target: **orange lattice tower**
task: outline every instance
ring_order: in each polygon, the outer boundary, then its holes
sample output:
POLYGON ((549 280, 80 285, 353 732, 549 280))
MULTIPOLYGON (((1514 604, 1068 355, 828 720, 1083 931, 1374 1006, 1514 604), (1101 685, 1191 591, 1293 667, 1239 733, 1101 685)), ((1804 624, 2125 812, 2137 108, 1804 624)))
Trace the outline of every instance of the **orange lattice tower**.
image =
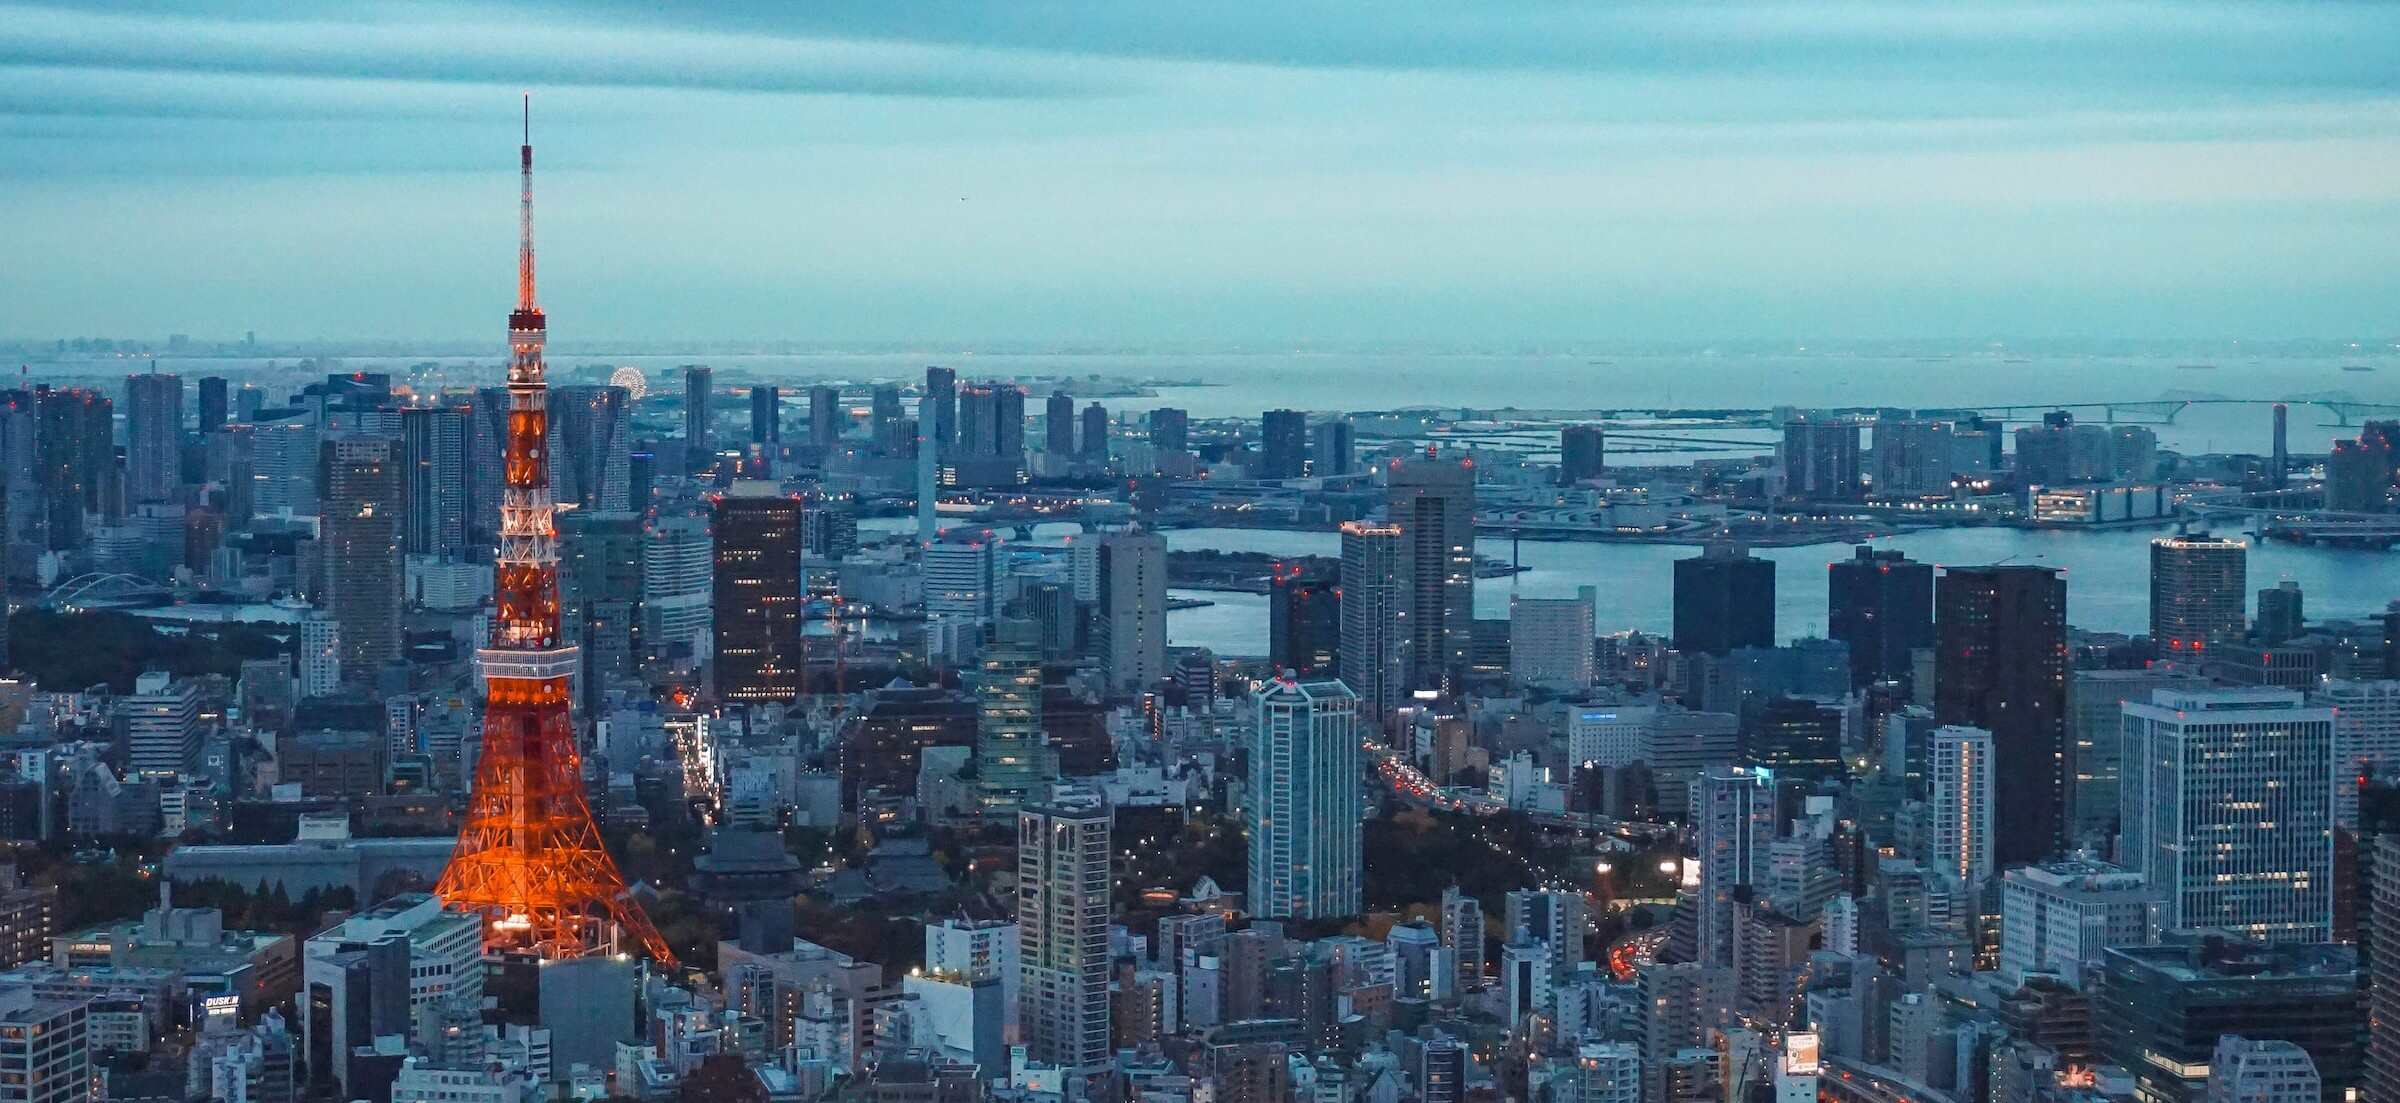
POLYGON ((637 903, 603 845, 585 797, 571 713, 570 686, 578 651, 561 637, 554 514, 546 461, 545 317, 535 302, 529 98, 526 137, 520 153, 523 177, 518 302, 509 319, 508 428, 503 461, 503 497, 495 573, 496 609, 488 645, 477 657, 488 688, 482 747, 464 830, 435 890, 449 907, 486 916, 485 945, 490 950, 528 951, 559 959, 635 947, 665 964, 674 957, 637 903))

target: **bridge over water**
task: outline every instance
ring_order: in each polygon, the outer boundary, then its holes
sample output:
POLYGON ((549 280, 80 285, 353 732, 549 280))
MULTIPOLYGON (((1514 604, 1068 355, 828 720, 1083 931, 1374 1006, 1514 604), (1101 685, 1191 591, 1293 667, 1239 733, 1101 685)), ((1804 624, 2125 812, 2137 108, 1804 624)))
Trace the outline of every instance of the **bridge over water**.
POLYGON ((2372 419, 2400 418, 2400 404, 2371 403, 2345 399, 2315 398, 2265 399, 2211 398, 2192 398, 2108 402, 2062 403, 1954 407, 1920 412, 1928 414, 1973 412, 2002 422, 2038 423, 2044 414, 2058 410, 2075 414, 2078 421, 2097 421, 2104 424, 2149 425, 2173 425, 2180 414, 2195 406, 2316 407, 2331 413, 2337 426, 2353 426, 2372 419))

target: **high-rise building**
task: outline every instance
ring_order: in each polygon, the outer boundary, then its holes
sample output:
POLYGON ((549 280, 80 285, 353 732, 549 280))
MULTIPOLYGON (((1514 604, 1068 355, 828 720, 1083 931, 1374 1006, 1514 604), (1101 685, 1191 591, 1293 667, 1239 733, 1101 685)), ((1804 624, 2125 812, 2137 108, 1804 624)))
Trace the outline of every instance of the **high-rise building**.
POLYGON ((1560 436, 1561 459, 1558 478, 1560 485, 1572 485, 1587 480, 1603 477, 1606 471, 1606 448, 1605 429, 1595 425, 1573 425, 1562 428, 1560 436))
POLYGON ((554 500, 574 508, 619 511, 630 509, 631 395, 626 388, 615 386, 552 387, 548 400, 550 460, 554 500))
POLYGON ((228 382, 224 377, 210 376, 199 379, 197 387, 198 432, 204 435, 222 428, 229 421, 228 382))
POLYGON ((750 416, 750 443, 769 446, 781 440, 781 403, 779 389, 774 384, 755 384, 749 390, 750 416))
POLYGON ((1254 915, 1266 918, 1325 919, 1359 914, 1362 904, 1362 749, 1357 727, 1357 695, 1337 679, 1301 681, 1285 678, 1269 682, 1255 695, 1258 728, 1249 755, 1249 781, 1245 811, 1248 845, 1248 906, 1254 915))
POLYGON ((1341 525, 1342 564, 1338 590, 1339 617, 1339 667, 1342 680, 1359 694, 1361 715, 1376 725, 1405 699, 1410 641, 1406 619, 1409 606, 1405 567, 1407 551, 1402 530, 1396 525, 1354 521, 1341 525))
POLYGON ((641 624, 645 658, 662 661, 668 669, 690 669, 707 657, 713 625, 714 549, 707 518, 695 515, 655 517, 644 525, 641 559, 641 624))
POLYGON ((2332 709, 2308 706, 2300 694, 2285 690, 2161 691, 2150 702, 2125 705, 2125 772, 2120 793, 2122 853, 2161 898, 2160 925, 2166 929, 2216 929, 2271 942, 2321 942, 2332 937, 2334 722, 2332 709))
POLYGON ((1511 939, 1528 937, 1546 949, 1548 976, 1555 982, 1562 982, 1576 971, 1586 959, 1584 942, 1589 928, 1585 898, 1580 891, 1569 889, 1527 889, 1510 891, 1504 899, 1503 925, 1511 939))
POLYGON ((320 610, 312 610, 304 615, 298 627, 295 657, 298 693, 303 698, 331 696, 338 691, 342 676, 339 625, 332 615, 320 610))
POLYGON ((1165 675, 1167 560, 1165 540, 1154 532, 1127 530, 1101 536, 1098 546, 1099 628, 1105 637, 1102 655, 1110 686, 1119 692, 1136 692, 1148 688, 1165 675))
POLYGON ((1586 586, 1573 598, 1552 599, 1514 598, 1510 604, 1509 635, 1510 675, 1517 682, 1580 691, 1591 687, 1596 673, 1596 587, 1586 586))
POLYGON ((1288 479, 1301 477, 1305 473, 1307 436, 1306 415, 1299 410, 1266 410, 1261 419, 1259 462, 1255 477, 1266 479, 1288 479))
POLYGON ((1189 451, 1189 420, 1187 411, 1175 408, 1159 407, 1151 410, 1146 415, 1149 438, 1153 448, 1163 454, 1189 451))
POLYGON ((0 990, 0 1068, 7 1068, 8 1075, 0 1080, 0 1103, 68 1103, 93 1097, 95 1072, 88 1024, 92 1001, 87 998, 55 998, 39 995, 31 985, 0 990))
POLYGON ((1271 575, 1269 599, 1270 638, 1269 659, 1274 668, 1301 678, 1338 676, 1342 626, 1339 572, 1313 571, 1297 565, 1277 564, 1271 575))
POLYGON ((927 617, 987 622, 995 616, 997 597, 996 541, 990 533, 979 530, 956 530, 923 547, 924 601, 927 617))
POLYGON ((138 676, 134 694, 124 701, 123 716, 126 730, 127 774, 165 779, 198 770, 202 733, 200 689, 196 681, 172 679, 167 673, 152 671, 138 676))
POLYGON ((1046 451, 1062 457, 1076 454, 1076 406, 1072 396, 1061 390, 1052 393, 1046 401, 1044 423, 1046 451))
POLYGON ((1046 799, 1059 771, 1056 752, 1047 745, 1042 713, 1043 677, 1038 636, 1030 622, 1008 622, 1001 625, 995 639, 984 648, 974 682, 977 707, 977 727, 974 764, 981 814, 988 820, 1013 820, 1024 806, 1046 799))
POLYGON ((401 539, 402 493, 401 462, 397 442, 388 437, 338 436, 324 441, 320 512, 320 545, 324 559, 324 603, 337 622, 343 674, 354 681, 372 679, 383 666, 402 658, 401 606, 405 585, 401 539))
POLYGON ((1978 728, 1954 725, 1939 727, 1930 734, 1927 757, 1929 827, 1924 861, 1971 892, 1979 892, 1996 870, 1994 859, 1993 753, 1991 733, 1978 728))
POLYGON ((1835 413, 1799 413, 1784 421, 1780 455, 1787 496, 1810 500, 1839 501, 1854 500, 1861 496, 1862 480, 1860 426, 1835 413))
POLYGON ((1470 461, 1441 459, 1429 454, 1422 458, 1395 461, 1387 470, 1388 488, 1387 520, 1401 529, 1406 602, 1401 625, 1407 636, 1407 676, 1409 688, 1455 690, 1467 671, 1474 615, 1475 560, 1474 555, 1475 474, 1470 461))
POLYGON ((1873 428, 1873 485, 1876 495, 1889 498, 1940 496, 1949 494, 1959 467, 1959 448, 1951 421, 1912 419, 1878 419, 1873 428))
POLYGON ((712 684, 717 698, 728 701, 791 701, 804 692, 802 589, 801 585, 802 505, 797 499, 779 493, 772 484, 737 482, 732 490, 716 499, 712 514, 714 547, 712 684))
POLYGON ((2259 590, 2257 596, 2256 636, 2259 643, 2270 647, 2280 645, 2306 632, 2304 595, 2299 583, 2285 579, 2273 587, 2259 590))
POLYGON ((808 395, 810 445, 829 453, 839 443, 847 416, 842 408, 839 389, 830 385, 820 384, 809 387, 808 395))
POLYGON ((2220 539, 2204 533, 2187 535, 2181 534, 2153 540, 2150 547, 2150 630, 2153 646, 2161 656, 2199 653, 2217 641, 2239 640, 2247 628, 2245 611, 2247 542, 2237 539, 2220 539))
POLYGON ((901 430, 901 423, 907 418, 899 385, 886 383, 875 385, 870 394, 870 419, 876 447, 887 455, 905 455, 910 443, 901 430))
POLYGON ((2360 828, 2359 790, 2371 782, 2389 786, 2400 776, 2400 679, 2357 680, 2333 678, 2325 680, 2311 695, 2312 703, 2332 708, 2335 719, 2334 823, 2353 832, 2360 828))
POLYGON ((1677 651, 1721 656, 1736 648, 1772 648, 1775 641, 1775 562, 1755 557, 1739 545, 1719 541, 1705 546, 1702 555, 1676 560, 1673 569, 1673 642, 1677 651))
POLYGON ((713 433, 713 371, 705 365, 689 365, 683 368, 684 392, 684 434, 685 470, 687 474, 698 475, 712 471, 717 461, 713 433))
POLYGON ((1088 462, 1105 463, 1109 457, 1110 421, 1107 409, 1099 402, 1091 402, 1081 412, 1081 457, 1088 462))
POLYGON ((1111 1028, 1109 930, 1112 904, 1111 813, 1101 802, 1076 795, 1059 797, 1024 809, 1018 819, 1017 878, 1021 1024, 1031 1059, 1076 1072, 1096 1070, 1110 1054, 1111 1028))
POLYGON ((1350 475, 1356 468, 1355 428, 1347 418, 1337 417, 1315 424, 1310 431, 1310 474, 1319 477, 1350 475))
POLYGON ((925 372, 924 399, 931 404, 933 417, 929 426, 921 426, 920 432, 930 431, 926 433, 938 446, 942 454, 948 455, 956 440, 958 412, 955 370, 939 367, 928 367, 925 372))
POLYGON ((1978 727, 1993 733, 1995 800, 2007 812, 1995 836, 1995 861, 2002 867, 2032 863, 2065 852, 2070 747, 2066 737, 2066 586, 2056 570, 2027 564, 1945 568, 1936 585, 1935 719, 1940 723, 1978 727))
POLYGON ((1463 895, 1455 885, 1445 889, 1440 901, 1438 930, 1443 944, 1457 961, 1456 991, 1463 994, 1479 988, 1483 984, 1486 942, 1484 914, 1477 899, 1463 895))
POLYGON ((129 376, 126 381, 127 427, 126 493, 133 503, 170 500, 179 482, 183 408, 183 386, 179 375, 150 373, 129 376))
POLYGON ((408 406, 401 411, 402 493, 402 543, 405 554, 462 557, 467 549, 468 494, 471 486, 468 451, 471 412, 466 406, 408 406))
POLYGON ((1829 638, 1848 645, 1854 690, 1887 681, 1908 684, 1913 679, 1913 655, 1918 649, 1934 647, 1933 608, 1933 566, 1908 559, 1904 552, 1858 545, 1852 558, 1829 564, 1828 611, 1829 638))
POLYGON ((43 505, 41 523, 50 550, 68 550, 83 546, 87 513, 103 513, 103 499, 114 476, 113 405, 106 396, 86 388, 47 390, 36 388, 38 491, 43 505))
POLYGON ((638 678, 642 648, 642 597, 645 542, 641 515, 628 511, 575 510, 560 515, 560 607, 562 626, 581 654, 583 703, 589 715, 598 715, 607 690, 638 678))
POLYGON ((2139 945, 2151 941, 2150 914, 2152 899, 2141 874, 2109 864, 2085 859, 2068 860, 2013 868, 2003 874, 2000 967, 2012 983, 2030 973, 2054 973, 2079 989, 2097 976, 2106 947, 2139 945))
POLYGON ((1774 775, 1769 771, 1739 767, 1707 767, 1692 784, 1691 821, 1695 826, 1701 873, 1697 899, 1696 934, 1701 964, 1730 968, 1734 963, 1738 901, 1761 879, 1777 829, 1774 775))
POLYGON ((2133 1098, 2148 1103, 2205 1103, 2213 1058, 2226 1034, 2282 1040, 2302 1048, 2322 1078, 2322 1100, 2354 1099, 2361 1084, 2361 1024, 2366 1021, 2356 949, 2336 944, 2262 944, 2217 936, 2184 936, 2158 945, 2111 947, 2104 951, 2104 972, 2092 1010, 2097 1060, 2122 1067, 2134 1080, 2133 1098))
POLYGON ((2386 875, 2386 871, 2400 870, 2400 833, 2373 834, 2363 845, 2372 848, 2367 864, 2377 873, 2372 879, 2364 952, 2369 967, 2366 1069, 2367 1098, 2375 1100, 2392 1099, 2400 1088, 2400 876, 2386 875))
POLYGON ((2105 853, 2116 835, 2123 743, 2123 705, 2129 701, 2147 701, 2160 689, 2196 689, 2209 687, 2211 681, 2191 671, 2165 663, 2137 669, 2072 671, 2069 681, 2068 761, 2070 842, 2105 853))

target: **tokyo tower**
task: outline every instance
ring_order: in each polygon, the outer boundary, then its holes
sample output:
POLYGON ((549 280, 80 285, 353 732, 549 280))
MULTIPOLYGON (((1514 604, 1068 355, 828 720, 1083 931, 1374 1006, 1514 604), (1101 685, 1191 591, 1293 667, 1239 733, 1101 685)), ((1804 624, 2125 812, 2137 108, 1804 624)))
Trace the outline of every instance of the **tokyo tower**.
POLYGON ((488 688, 481 750, 464 829, 434 892, 448 907, 485 916, 485 949, 570 958, 637 947, 661 963, 672 964, 673 954, 636 902, 602 842, 585 796, 570 709, 570 684, 579 653, 561 634, 554 512, 546 459, 545 318, 535 299, 532 223, 532 155, 528 94, 522 161, 518 303, 509 318, 508 410, 499 542, 495 566, 496 606, 489 643, 476 657, 488 688))

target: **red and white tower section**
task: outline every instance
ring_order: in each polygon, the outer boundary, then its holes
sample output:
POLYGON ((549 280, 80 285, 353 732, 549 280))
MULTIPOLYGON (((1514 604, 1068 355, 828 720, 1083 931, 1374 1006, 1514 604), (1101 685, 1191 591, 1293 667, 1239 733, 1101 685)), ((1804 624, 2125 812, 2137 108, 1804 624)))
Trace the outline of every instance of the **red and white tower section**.
POLYGON ((517 305, 509 317, 508 411, 499 542, 495 562, 496 607, 489 645, 476 653, 487 694, 481 755, 459 843, 435 890, 449 908, 484 914, 486 950, 530 952, 555 959, 634 949, 669 964, 673 956, 630 892, 602 842, 586 798, 571 711, 571 684, 578 665, 578 649, 565 642, 561 629, 555 521, 547 458, 546 318, 536 302, 532 218, 532 162, 528 96, 525 144, 521 146, 522 193, 517 305))

